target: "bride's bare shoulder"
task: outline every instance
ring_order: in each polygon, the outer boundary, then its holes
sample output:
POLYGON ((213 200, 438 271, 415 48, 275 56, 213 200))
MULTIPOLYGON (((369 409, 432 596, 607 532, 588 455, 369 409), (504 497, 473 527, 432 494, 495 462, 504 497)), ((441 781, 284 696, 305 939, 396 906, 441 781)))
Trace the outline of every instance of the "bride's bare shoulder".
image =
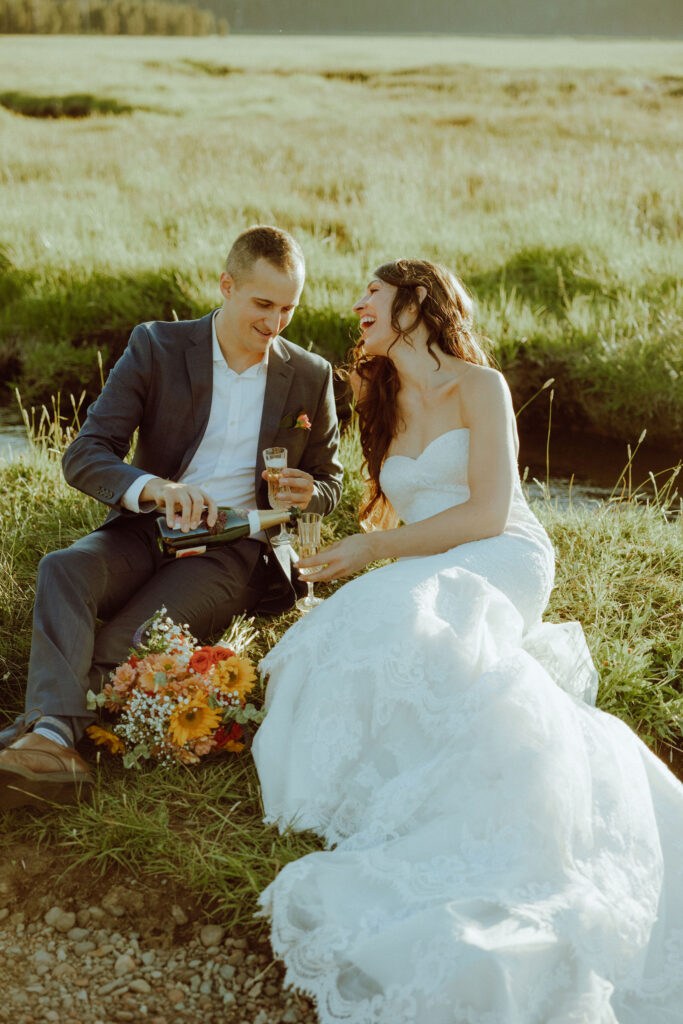
POLYGON ((511 403, 511 398, 509 388, 503 374, 495 368, 471 363, 469 368, 463 377, 461 394, 464 405, 473 409, 490 408, 493 403, 500 406, 509 407, 511 403))

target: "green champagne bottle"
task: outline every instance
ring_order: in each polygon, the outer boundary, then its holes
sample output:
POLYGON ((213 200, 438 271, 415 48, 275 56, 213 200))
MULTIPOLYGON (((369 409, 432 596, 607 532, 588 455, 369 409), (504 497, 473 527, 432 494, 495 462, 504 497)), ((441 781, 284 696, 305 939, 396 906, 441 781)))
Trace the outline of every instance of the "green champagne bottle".
POLYGON ((266 529, 286 523, 291 523, 299 515, 299 510, 294 507, 284 511, 219 507, 216 522, 211 528, 207 524, 207 509, 203 512, 199 526, 184 533, 179 529, 169 528, 165 516, 160 516, 157 521, 160 547, 164 554, 173 557, 180 557, 192 554, 199 554, 209 549, 233 542, 239 538, 252 536, 266 529))

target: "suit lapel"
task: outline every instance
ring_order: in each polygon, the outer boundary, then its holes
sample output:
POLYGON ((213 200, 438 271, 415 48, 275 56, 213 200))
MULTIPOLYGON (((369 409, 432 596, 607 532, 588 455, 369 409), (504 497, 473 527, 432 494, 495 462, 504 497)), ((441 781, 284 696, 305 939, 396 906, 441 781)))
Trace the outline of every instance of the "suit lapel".
POLYGON ((265 484, 260 477, 264 467, 262 455, 264 449, 273 445, 279 432, 279 425, 283 416, 294 373, 287 350, 278 337, 272 344, 268 358, 268 366, 262 416, 259 435, 255 483, 257 496, 261 488, 265 489, 265 484))
POLYGON ((187 448, 175 477, 179 479, 185 471, 197 450, 206 429, 210 413, 213 387, 212 336, 212 319, 215 311, 212 312, 198 321, 185 352, 185 361, 188 377, 192 408, 194 435, 187 448))

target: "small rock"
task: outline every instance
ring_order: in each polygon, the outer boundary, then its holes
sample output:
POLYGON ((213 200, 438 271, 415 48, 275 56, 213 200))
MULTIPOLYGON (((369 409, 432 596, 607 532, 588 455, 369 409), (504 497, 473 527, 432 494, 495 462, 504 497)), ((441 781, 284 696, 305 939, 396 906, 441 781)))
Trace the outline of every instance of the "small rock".
POLYGON ((167 991, 167 996, 170 1002, 174 1004, 177 1004, 183 1001, 185 997, 185 993, 182 989, 176 988, 172 988, 167 991))
POLYGON ((71 941, 81 941, 87 938, 90 933, 90 929, 79 927, 73 927, 68 931, 67 936, 71 941))
POLYGON ((142 954, 141 959, 144 965, 150 966, 155 963, 156 957, 154 951, 147 951, 142 954))
POLYGON ((106 909, 108 913, 117 918, 123 917, 125 914, 125 907, 118 903, 112 901, 106 904, 106 909))
POLYGON ((298 1012, 294 1008, 290 1008, 283 1013, 280 1020, 283 1024, 295 1024, 299 1019, 298 1012))
POLYGON ((173 919, 176 924, 181 925, 187 924, 189 919, 187 915, 179 905, 173 905, 170 912, 173 919))
POLYGON ((241 950, 237 949, 228 956, 227 960, 230 965, 238 966, 244 964, 244 954, 241 950))
POLYGON ((60 962, 55 968, 53 972, 53 977, 57 979, 63 978, 74 973, 74 969, 68 962, 60 962))
POLYGON ((54 955, 42 949, 39 949, 33 954, 32 959, 36 965, 44 965, 51 966, 54 962, 54 955))
POLYGON ((96 906, 92 906, 88 908, 89 917, 95 920, 99 920, 100 921, 104 919, 106 915, 104 910, 101 908, 96 906))
POLYGON ((268 1024, 268 1014, 265 1010, 261 1010, 253 1020, 253 1024, 268 1024))
POLYGON ((152 989, 148 982, 143 979, 136 979, 130 982, 129 988, 135 992, 146 995, 151 993, 152 989))
POLYGON ((106 943, 98 947, 93 950, 93 955, 99 958, 103 957, 113 952, 115 947, 110 943, 106 943))
POLYGON ((94 942, 87 940, 85 941, 79 942, 74 945, 74 953, 79 956, 82 956, 95 951, 96 947, 94 942))
POLYGON ((260 996, 263 986, 261 981, 258 981, 251 986, 248 990, 248 999, 256 999, 260 996))
POLYGON ((225 933, 225 929, 220 926, 211 924, 207 924, 202 927, 200 933, 200 941, 204 947, 219 946, 225 933))
POLYGON ((212 985, 210 981, 203 981, 199 987, 199 991, 201 995, 210 995, 212 991, 212 985))
MULTIPOLYGON (((99 988, 99 996, 105 996, 111 994, 115 989, 119 989, 122 987, 122 983, 118 979, 107 983, 99 988)), ((124 987, 125 989, 125 982, 124 987)))
POLYGON ((61 910, 63 909, 56 906, 50 909, 45 915, 44 919, 46 924, 51 927, 62 933, 67 933, 70 929, 74 927, 76 919, 75 913, 61 910))
POLYGON ((10 912, 7 907, 0 909, 0 922, 6 919, 9 915, 10 912))
POLYGON ((136 967, 135 961, 128 954, 121 954, 116 960, 114 967, 114 973, 117 978, 120 978, 127 974, 132 973, 136 967))
POLYGON ((233 1006, 236 1002, 236 997, 233 992, 229 991, 225 992, 222 998, 223 1003, 225 1007, 233 1006))
POLYGON ((76 914, 76 922, 79 927, 86 927, 90 920, 91 914, 89 909, 80 909, 76 914))
POLYGON ((219 969, 219 974, 224 980, 229 981, 234 977, 236 970, 235 966, 228 964, 223 964, 219 969))
POLYGON ((59 1022, 59 1014, 54 1010, 47 1010, 44 1015, 46 1020, 50 1022, 59 1022))

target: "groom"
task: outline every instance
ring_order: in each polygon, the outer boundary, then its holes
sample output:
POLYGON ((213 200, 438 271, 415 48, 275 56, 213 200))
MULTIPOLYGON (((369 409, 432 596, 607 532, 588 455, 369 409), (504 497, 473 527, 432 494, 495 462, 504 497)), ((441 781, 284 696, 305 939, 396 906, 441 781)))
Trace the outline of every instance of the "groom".
POLYGON ((338 429, 329 363, 278 336, 291 320, 303 288, 305 269, 302 249, 288 233, 272 227, 256 226, 237 236, 219 280, 223 306, 198 320, 138 324, 79 433, 62 458, 66 481, 110 508, 105 524, 67 549, 49 553, 39 563, 25 715, 0 733, 0 786, 0 808, 74 799, 93 779, 74 747, 94 717, 86 708, 86 690, 99 690, 113 667, 126 659, 137 628, 161 607, 200 638, 225 629, 234 615, 246 611, 283 611, 295 601, 293 582, 266 540, 246 538, 192 557, 169 561, 162 556, 156 540, 156 512, 185 529, 195 527, 205 506, 211 522, 217 505, 268 508, 262 450, 276 444, 287 447, 289 468, 284 479, 298 507, 327 515, 341 495, 342 468, 338 460, 338 429), (125 462, 136 428, 139 434, 132 463, 125 462), (98 618, 106 623, 96 632, 98 618))

